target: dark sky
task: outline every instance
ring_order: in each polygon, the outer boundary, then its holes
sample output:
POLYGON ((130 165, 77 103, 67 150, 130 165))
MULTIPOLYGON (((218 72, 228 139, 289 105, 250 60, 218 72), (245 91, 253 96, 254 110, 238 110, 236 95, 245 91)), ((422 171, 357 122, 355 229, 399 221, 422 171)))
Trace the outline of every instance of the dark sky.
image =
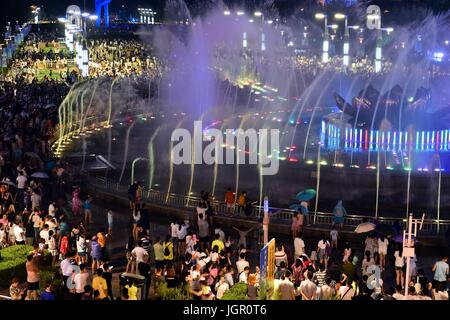
MULTIPOLYGON (((1 30, 4 30, 5 20, 12 21, 17 19, 21 21, 28 19, 31 13, 30 5, 38 5, 43 6, 46 13, 51 16, 60 16, 64 15, 67 6, 73 4, 77 4, 83 9, 85 2, 88 11, 93 11, 95 0, 0 0, 0 24, 1 30)), ((450 8, 450 0, 372 0, 378 4, 382 4, 383 7, 388 6, 394 7, 397 6, 408 6, 412 4, 418 4, 422 6, 429 6, 433 5, 434 9, 441 10, 450 8)), ((164 6, 165 0, 113 0, 111 6, 111 10, 115 10, 123 5, 134 8, 138 5, 149 6, 160 12, 164 6)), ((226 4, 233 3, 251 3, 255 4, 269 1, 273 1, 276 5, 282 7, 297 6, 302 3, 313 2, 315 0, 224 0, 226 4)), ((188 4, 196 3, 197 8, 200 1, 214 2, 216 0, 185 0, 188 4)))

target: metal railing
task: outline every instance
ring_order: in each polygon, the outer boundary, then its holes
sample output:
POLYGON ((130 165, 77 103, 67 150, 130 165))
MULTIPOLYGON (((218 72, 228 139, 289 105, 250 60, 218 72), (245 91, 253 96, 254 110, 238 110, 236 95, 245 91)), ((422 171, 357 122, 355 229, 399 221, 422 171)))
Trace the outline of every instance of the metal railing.
MULTIPOLYGON (((142 199, 153 203, 178 208, 186 208, 195 209, 201 199, 193 195, 181 195, 172 193, 168 194, 167 193, 151 189, 144 188, 142 194, 142 199)), ((398 221, 403 229, 406 228, 407 218, 389 217, 377 217, 358 215, 346 215, 343 220, 344 227, 348 229, 356 228, 359 224, 376 220, 381 223, 391 225, 398 221)), ((450 227, 450 220, 424 219, 423 226, 421 232, 430 235, 435 235, 445 233, 450 227)), ((107 190, 126 194, 129 186, 120 185, 105 178, 97 176, 93 179, 90 179, 90 183, 99 188, 103 188, 107 190)), ((290 209, 270 207, 271 216, 271 220, 277 222, 285 224, 291 221, 295 211, 290 209)), ((333 213, 317 212, 311 212, 310 215, 314 217, 315 225, 320 226, 332 226, 334 217, 333 213)), ((227 212, 226 202, 214 200, 212 204, 216 213, 223 213, 227 212)), ((262 218, 264 213, 262 206, 254 205, 252 209, 252 213, 251 217, 258 218, 262 218)))

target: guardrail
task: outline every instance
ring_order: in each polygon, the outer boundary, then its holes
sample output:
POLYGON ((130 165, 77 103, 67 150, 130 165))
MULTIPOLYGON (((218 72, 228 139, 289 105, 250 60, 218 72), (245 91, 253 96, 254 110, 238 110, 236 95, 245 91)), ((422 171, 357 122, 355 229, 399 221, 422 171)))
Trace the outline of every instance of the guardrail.
MULTIPOLYGON (((153 203, 178 208, 188 208, 195 209, 201 199, 193 195, 180 195, 172 193, 168 194, 160 191, 144 188, 142 195, 142 199, 153 203)), ((346 215, 344 218, 344 227, 349 228, 356 228, 356 226, 364 222, 368 222, 376 220, 383 224, 392 225, 397 221, 400 222, 401 227, 405 230, 407 222, 407 218, 383 217, 377 217, 358 215, 346 215)), ((434 235, 446 233, 450 228, 450 220, 425 219, 422 228, 421 233, 425 233, 429 235, 434 235)), ((122 193, 127 193, 128 186, 120 185, 116 182, 111 181, 103 177, 98 176, 93 179, 90 179, 91 183, 97 187, 122 193)), ((289 223, 295 211, 290 209, 270 207, 271 219, 281 223, 289 223)), ((315 225, 322 226, 332 226, 334 217, 333 213, 317 212, 310 212, 311 216, 314 216, 315 225)), ((224 213, 228 210, 224 201, 213 200, 213 204, 215 212, 224 213)), ((263 206, 255 205, 252 211, 252 217, 263 218, 263 206)))

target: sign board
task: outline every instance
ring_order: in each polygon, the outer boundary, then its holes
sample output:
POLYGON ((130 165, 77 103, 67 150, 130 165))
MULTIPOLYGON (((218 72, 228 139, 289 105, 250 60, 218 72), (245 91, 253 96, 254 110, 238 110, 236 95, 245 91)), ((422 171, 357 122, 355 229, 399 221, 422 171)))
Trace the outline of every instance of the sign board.
POLYGON ((274 279, 275 261, 275 239, 273 238, 260 250, 260 276, 261 282, 267 281, 271 281, 274 279))

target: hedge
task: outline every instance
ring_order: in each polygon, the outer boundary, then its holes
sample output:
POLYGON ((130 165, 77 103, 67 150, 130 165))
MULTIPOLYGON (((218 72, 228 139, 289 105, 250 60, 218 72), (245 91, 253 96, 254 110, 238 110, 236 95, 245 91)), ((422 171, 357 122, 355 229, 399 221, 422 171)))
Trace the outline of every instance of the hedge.
POLYGON ((223 296, 221 300, 248 300, 248 291, 247 284, 242 282, 239 282, 231 287, 223 296))
MULTIPOLYGON (((25 245, 16 245, 1 249, 0 272, 0 288, 9 288, 11 279, 15 277, 19 278, 21 282, 25 282, 27 277, 26 266, 25 266, 28 254, 33 251, 33 247, 25 245)), ((41 262, 41 270, 47 269, 48 270, 51 264, 51 256, 48 254, 46 254, 41 262)))
POLYGON ((166 300, 189 300, 190 298, 190 294, 189 294, 187 286, 172 288, 168 288, 167 284, 166 282, 162 282, 156 287, 155 292, 157 299, 166 300))

